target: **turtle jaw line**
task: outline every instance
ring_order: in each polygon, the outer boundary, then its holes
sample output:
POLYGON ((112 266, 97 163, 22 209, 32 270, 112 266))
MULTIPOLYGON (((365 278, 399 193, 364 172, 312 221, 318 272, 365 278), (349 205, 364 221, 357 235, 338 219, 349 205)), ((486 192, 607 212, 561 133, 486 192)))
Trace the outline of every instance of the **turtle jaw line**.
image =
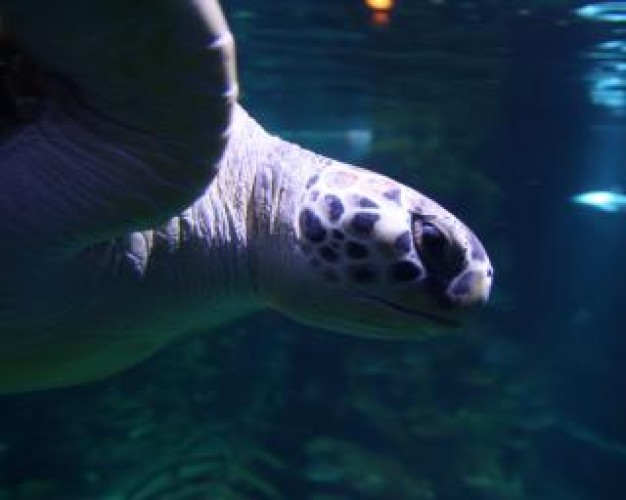
POLYGON ((377 303, 388 309, 410 316, 428 320, 442 326, 456 328, 461 326, 460 322, 451 318, 441 315, 424 311, 420 309, 409 308, 395 303, 374 295, 363 294, 362 297, 377 303))

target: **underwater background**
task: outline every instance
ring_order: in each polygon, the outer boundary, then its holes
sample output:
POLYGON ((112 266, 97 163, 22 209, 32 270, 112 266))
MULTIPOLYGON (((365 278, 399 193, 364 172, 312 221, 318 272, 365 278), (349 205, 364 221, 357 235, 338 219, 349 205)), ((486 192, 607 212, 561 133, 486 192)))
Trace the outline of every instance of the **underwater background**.
POLYGON ((0 397, 0 500, 89 499, 334 500, 592 500, 626 498, 626 205, 619 190, 626 185, 626 2, 589 4, 562 0, 398 0, 388 9, 371 10, 362 0, 233 0, 222 2, 237 40, 243 104, 269 130, 324 154, 385 173, 435 198, 475 229, 489 251, 497 273, 492 299, 478 321, 461 332, 423 341, 374 341, 319 332, 268 312, 203 335, 184 339, 122 375, 76 388, 0 397), (597 191, 605 192, 601 198, 574 196, 597 191))

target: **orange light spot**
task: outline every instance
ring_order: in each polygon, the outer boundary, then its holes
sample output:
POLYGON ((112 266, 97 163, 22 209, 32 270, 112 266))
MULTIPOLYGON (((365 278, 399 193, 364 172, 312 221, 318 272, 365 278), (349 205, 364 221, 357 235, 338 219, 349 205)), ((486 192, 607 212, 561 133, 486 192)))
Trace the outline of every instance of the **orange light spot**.
POLYGON ((394 0, 365 0, 365 4, 371 9, 377 11, 390 11, 394 6, 394 0))
POLYGON ((374 25, 379 26, 384 26, 390 23, 390 16, 388 11, 379 10, 375 10, 373 13, 372 17, 372 21, 374 25))

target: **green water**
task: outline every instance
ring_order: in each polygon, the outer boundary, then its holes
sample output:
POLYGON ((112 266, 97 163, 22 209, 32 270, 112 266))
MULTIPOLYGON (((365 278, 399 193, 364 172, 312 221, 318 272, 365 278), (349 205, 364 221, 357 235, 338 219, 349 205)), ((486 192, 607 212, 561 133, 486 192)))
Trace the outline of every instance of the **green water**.
POLYGON ((569 199, 574 193, 625 186, 626 106, 620 105, 620 79, 626 76, 619 50, 612 54, 619 66, 601 65, 589 52, 600 43, 626 38, 620 25, 582 20, 571 13, 572 1, 398 1, 387 23, 377 24, 359 0, 232 0, 224 5, 238 42, 243 104, 267 129, 330 156, 383 172, 434 197, 474 228, 488 249, 497 273, 491 302, 476 321, 458 334, 417 342, 383 342, 328 334, 302 327, 270 311, 200 336, 184 339, 124 374, 82 387, 0 398, 0 500, 91 499, 482 500, 592 500, 621 498, 626 467, 624 299, 626 235, 624 215, 572 204, 569 199), (613 93, 598 95, 599 76, 617 77, 613 93))

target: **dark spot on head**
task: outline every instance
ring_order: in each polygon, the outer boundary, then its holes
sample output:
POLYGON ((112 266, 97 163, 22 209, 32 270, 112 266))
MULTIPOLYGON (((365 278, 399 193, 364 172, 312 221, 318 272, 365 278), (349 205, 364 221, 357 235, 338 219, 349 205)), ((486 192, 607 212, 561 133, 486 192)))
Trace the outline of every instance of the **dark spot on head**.
POLYGON ((318 197, 319 199, 319 194, 320 194, 318 190, 312 190, 310 194, 310 200, 313 202, 317 201, 318 197))
POLYGON ((343 205, 341 201, 337 196, 330 194, 326 194, 324 197, 324 202, 325 200, 329 220, 332 222, 336 222, 340 218, 344 211, 343 205))
POLYGON ((335 229, 332 232, 333 239, 334 238, 338 240, 343 240, 345 239, 345 235, 341 230, 335 229))
POLYGON ((409 261, 400 261, 391 265, 389 271, 389 276, 392 281, 401 282, 407 282, 415 280, 419 278, 422 274, 421 269, 415 264, 409 261))
POLYGON ((306 189, 308 189, 312 187, 318 181, 319 177, 320 176, 316 174, 316 175, 311 176, 307 181, 306 185, 306 189))
POLYGON ((326 232, 319 218, 313 211, 307 208, 301 212, 299 220, 301 232, 308 241, 315 243, 319 243, 324 240, 326 236, 326 232))
POLYGON ((360 243, 349 241, 346 245, 345 249, 348 256, 353 259, 363 259, 367 257, 369 252, 367 247, 360 243))
POLYGON ((412 249, 412 236, 410 231, 406 231, 396 238, 394 245, 395 249, 399 252, 405 254, 409 253, 412 249))
POLYGON ((354 215, 351 222, 351 226, 354 232, 359 235, 366 236, 370 235, 372 233, 375 223, 380 219, 380 215, 375 213, 359 212, 354 215))
POLYGON ((383 195, 386 198, 399 204, 401 203, 401 190, 398 188, 393 188, 384 192, 383 195))
POLYGON ((350 267, 350 275, 353 281, 359 284, 368 284, 374 282, 376 279, 376 269, 371 266, 367 265, 355 265, 350 267))
POLYGON ((454 283, 451 288, 450 293, 455 296, 464 296, 469 294, 471 290, 472 285, 476 277, 476 273, 472 271, 467 271, 458 278, 454 283))
POLYGON ((362 208, 379 208, 377 204, 373 201, 368 198, 364 197, 360 197, 358 201, 358 205, 362 208))
POLYGON ((328 262, 336 262, 339 258, 339 256, 337 252, 328 246, 323 246, 318 249, 318 252, 321 258, 328 262))

